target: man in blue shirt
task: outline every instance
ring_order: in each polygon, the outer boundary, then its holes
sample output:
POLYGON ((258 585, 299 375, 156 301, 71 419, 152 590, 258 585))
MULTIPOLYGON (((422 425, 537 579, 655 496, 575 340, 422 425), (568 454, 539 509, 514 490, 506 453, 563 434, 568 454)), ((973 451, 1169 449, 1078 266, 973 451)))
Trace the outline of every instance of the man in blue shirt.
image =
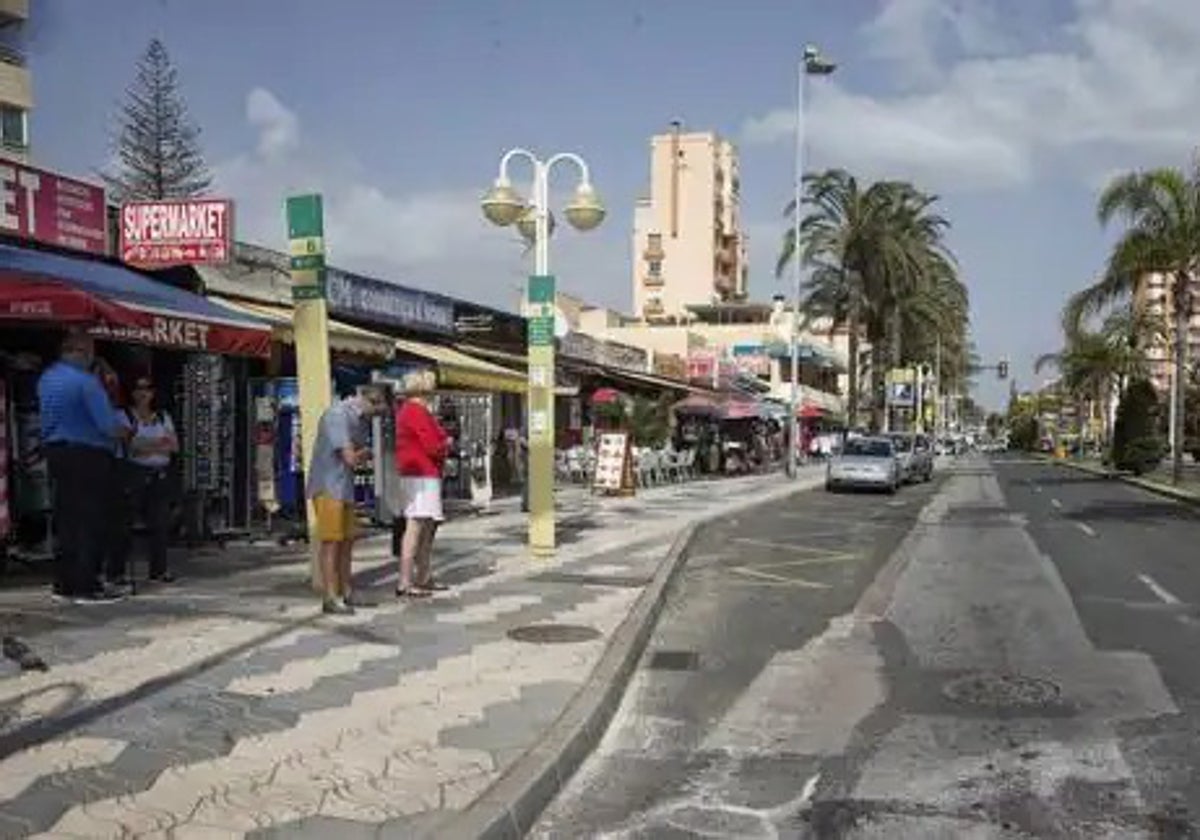
POLYGON ((42 441, 53 487, 53 511, 55 532, 58 543, 55 594, 84 602, 115 600, 117 594, 100 583, 101 564, 107 542, 105 515, 112 474, 115 447, 124 430, 101 383, 91 371, 95 353, 94 341, 85 331, 70 331, 63 342, 60 360, 45 370, 38 383, 42 441))

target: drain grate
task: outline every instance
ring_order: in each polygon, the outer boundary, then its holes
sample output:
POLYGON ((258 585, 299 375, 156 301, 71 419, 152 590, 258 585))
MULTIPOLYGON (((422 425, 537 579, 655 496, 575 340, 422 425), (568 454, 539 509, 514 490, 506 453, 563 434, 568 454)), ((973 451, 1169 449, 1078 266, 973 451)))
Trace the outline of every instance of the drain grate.
POLYGON ((1013 674, 997 674, 983 673, 963 676, 947 682, 942 689, 943 695, 950 700, 961 704, 998 708, 1044 707, 1058 705, 1061 701, 1061 690, 1057 684, 1049 680, 1013 674))
POLYGON ((677 650, 656 650, 650 656, 646 666, 649 670, 678 671, 694 671, 699 669, 699 655, 697 651, 677 650))
POLYGON ((509 638, 518 641, 536 644, 567 644, 591 641, 601 636, 600 632, 590 626, 561 624, 539 624, 521 626, 509 630, 507 634, 509 638))

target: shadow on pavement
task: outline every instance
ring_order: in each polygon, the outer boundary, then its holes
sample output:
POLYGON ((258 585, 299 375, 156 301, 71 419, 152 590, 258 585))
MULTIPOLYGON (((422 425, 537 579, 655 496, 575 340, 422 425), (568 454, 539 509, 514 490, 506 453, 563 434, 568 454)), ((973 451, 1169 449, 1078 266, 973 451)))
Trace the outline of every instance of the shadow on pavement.
POLYGON ((1097 501, 1063 513, 1064 519, 1097 521, 1112 520, 1132 522, 1161 521, 1165 522, 1194 521, 1199 518, 1195 512, 1176 503, 1162 502, 1106 501, 1097 501))

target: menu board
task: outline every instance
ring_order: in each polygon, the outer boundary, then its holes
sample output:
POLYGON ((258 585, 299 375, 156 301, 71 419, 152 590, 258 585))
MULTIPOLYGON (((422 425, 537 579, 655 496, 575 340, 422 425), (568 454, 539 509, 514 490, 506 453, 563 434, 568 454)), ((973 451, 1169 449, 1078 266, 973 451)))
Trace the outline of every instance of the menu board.
POLYGON ((607 433, 600 436, 597 447, 597 460, 593 485, 593 489, 615 494, 632 495, 635 491, 631 443, 628 433, 607 433))

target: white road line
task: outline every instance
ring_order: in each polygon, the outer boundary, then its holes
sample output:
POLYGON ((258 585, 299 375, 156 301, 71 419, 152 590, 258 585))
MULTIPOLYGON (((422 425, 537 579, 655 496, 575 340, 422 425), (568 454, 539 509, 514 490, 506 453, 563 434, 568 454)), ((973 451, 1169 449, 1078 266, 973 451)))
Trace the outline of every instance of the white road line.
POLYGON ((1096 531, 1091 527, 1085 523, 1081 522, 1076 522, 1075 524, 1077 528, 1090 537, 1096 537, 1097 535, 1096 531))
POLYGON ((1043 488, 1039 485, 1033 485, 1033 490, 1034 492, 1039 494, 1043 492, 1043 488))
POLYGON ((1057 498, 1052 498, 1050 501, 1051 505, 1056 509, 1062 509, 1062 504, 1057 498))
POLYGON ((811 806, 812 802, 821 774, 817 773, 808 779, 803 787, 799 802, 799 809, 806 812, 811 806))
POLYGON ((1138 579, 1156 596, 1166 604, 1177 605, 1181 603, 1179 599, 1163 587, 1147 574, 1139 574, 1138 579))

